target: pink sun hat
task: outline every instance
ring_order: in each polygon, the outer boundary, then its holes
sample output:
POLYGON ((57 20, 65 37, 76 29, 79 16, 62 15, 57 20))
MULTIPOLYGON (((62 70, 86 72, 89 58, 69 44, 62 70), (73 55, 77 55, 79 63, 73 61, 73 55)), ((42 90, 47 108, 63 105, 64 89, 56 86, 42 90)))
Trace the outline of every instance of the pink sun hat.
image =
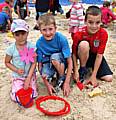
POLYGON ((14 22, 11 24, 11 32, 13 32, 13 33, 18 31, 22 31, 20 30, 24 31, 29 32, 29 26, 26 22, 26 21, 21 19, 17 19, 12 21, 14 22))

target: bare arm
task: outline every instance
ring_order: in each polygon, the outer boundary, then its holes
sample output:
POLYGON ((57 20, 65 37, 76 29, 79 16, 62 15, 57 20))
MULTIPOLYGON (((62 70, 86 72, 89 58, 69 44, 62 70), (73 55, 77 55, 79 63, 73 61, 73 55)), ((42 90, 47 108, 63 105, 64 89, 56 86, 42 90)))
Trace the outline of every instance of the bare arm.
POLYGON ((24 88, 27 89, 29 87, 33 74, 36 67, 36 57, 33 64, 32 62, 32 64, 29 71, 27 78, 25 79, 24 88))
POLYGON ((102 61, 103 54, 98 54, 97 53, 96 58, 94 65, 94 68, 91 76, 90 79, 93 85, 96 86, 97 84, 96 76, 99 68, 102 61))
POLYGON ((70 82, 72 70, 72 58, 71 57, 67 59, 68 67, 67 68, 67 72, 65 81, 63 85, 63 94, 66 96, 68 96, 71 90, 70 86, 70 82))
POLYGON ((11 23, 9 19, 7 20, 8 26, 9 30, 11 26, 11 23))
POLYGON ((17 6, 17 13, 19 18, 21 18, 21 16, 19 11, 19 9, 20 11, 19 6, 17 6))
POLYGON ((27 15, 29 16, 29 11, 28 4, 26 4, 27 15))

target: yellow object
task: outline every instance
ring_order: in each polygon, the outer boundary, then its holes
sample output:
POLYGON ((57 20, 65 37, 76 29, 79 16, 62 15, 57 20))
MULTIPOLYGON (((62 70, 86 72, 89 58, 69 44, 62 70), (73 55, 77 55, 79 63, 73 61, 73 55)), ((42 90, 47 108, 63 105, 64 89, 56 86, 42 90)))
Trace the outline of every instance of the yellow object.
POLYGON ((103 93, 101 89, 99 88, 95 88, 93 91, 88 93, 89 97, 93 97, 99 95, 101 95, 103 93))
POLYGON ((114 9, 113 7, 113 12, 116 13, 116 6, 114 9))
POLYGON ((13 36, 12 32, 8 32, 7 35, 9 37, 13 38, 13 36))

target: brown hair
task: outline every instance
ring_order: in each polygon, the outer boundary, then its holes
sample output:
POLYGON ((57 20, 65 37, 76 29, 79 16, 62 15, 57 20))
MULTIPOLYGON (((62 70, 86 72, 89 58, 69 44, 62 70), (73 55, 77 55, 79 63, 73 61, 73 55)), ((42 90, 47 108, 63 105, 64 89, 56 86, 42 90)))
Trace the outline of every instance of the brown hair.
POLYGON ((50 14, 43 14, 45 15, 41 15, 38 20, 38 24, 40 28, 41 26, 42 25, 46 25, 44 26, 54 24, 55 28, 56 26, 56 24, 54 16, 50 14))
POLYGON ((92 5, 94 6, 89 6, 87 10, 86 9, 85 20, 86 22, 88 15, 93 15, 94 16, 101 15, 101 11, 99 7, 97 6, 96 6, 92 5))

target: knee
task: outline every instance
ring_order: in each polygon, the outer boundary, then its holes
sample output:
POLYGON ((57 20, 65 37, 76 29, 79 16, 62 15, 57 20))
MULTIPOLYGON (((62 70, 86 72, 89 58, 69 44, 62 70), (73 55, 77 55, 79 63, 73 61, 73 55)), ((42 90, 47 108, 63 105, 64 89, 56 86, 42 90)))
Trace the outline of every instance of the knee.
POLYGON ((86 41, 81 41, 79 44, 78 50, 85 53, 85 52, 89 52, 90 46, 89 48, 89 43, 86 41))
POLYGON ((54 66, 58 65, 59 62, 56 60, 51 60, 51 61, 54 66))

